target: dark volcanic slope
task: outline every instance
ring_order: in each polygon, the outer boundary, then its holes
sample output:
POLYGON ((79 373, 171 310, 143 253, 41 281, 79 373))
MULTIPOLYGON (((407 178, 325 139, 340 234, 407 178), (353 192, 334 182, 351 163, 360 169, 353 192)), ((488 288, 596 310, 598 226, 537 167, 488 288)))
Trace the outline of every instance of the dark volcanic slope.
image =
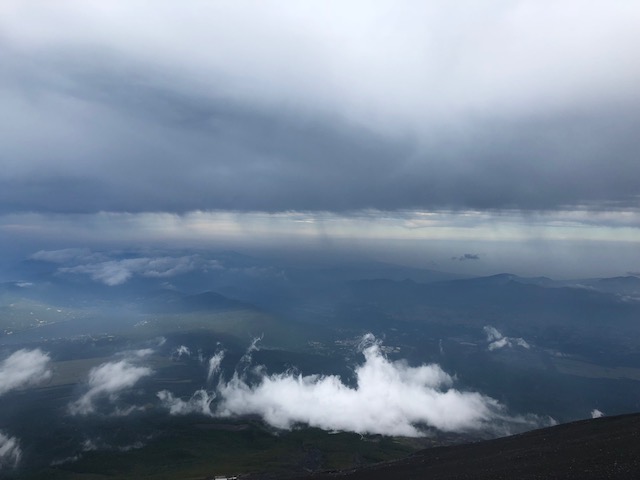
POLYGON ((581 421, 538 430, 519 435, 466 445, 428 449, 402 460, 355 470, 317 474, 305 478, 310 479, 427 479, 432 480, 459 479, 640 479, 640 414, 634 414, 581 421))

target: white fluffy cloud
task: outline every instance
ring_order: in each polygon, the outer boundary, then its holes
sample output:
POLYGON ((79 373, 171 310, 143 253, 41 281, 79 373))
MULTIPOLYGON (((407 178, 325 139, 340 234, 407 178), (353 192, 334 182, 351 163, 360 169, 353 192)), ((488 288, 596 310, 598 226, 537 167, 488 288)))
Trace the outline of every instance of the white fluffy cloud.
POLYGON ((514 337, 506 337, 494 327, 490 326, 485 326, 484 329, 489 344, 488 349, 491 351, 497 350, 506 347, 512 347, 516 345, 530 350, 530 345, 521 337, 516 338, 514 337))
POLYGON ((22 453, 17 439, 6 435, 0 431, 0 472, 7 468, 13 468, 17 466, 20 460, 22 453))
POLYGON ((30 350, 22 349, 15 352, 0 363, 0 396, 11 390, 36 385, 51 378, 52 373, 49 367, 50 363, 50 357, 39 349, 30 350))
MULTIPOLYGON (((77 400, 69 405, 69 412, 73 415, 87 415, 96 411, 96 400, 107 398, 110 402, 115 402, 123 391, 131 388, 141 379, 154 373, 150 368, 135 365, 132 358, 118 361, 105 363, 90 370, 88 382, 89 390, 77 400)), ((135 410, 136 408, 129 407, 124 409, 115 409, 114 415, 125 415, 135 410)), ((135 357, 140 358, 137 354, 135 357)))
MULTIPOLYGON (((509 417, 500 403, 494 399, 476 392, 466 392, 453 388, 454 379, 435 364, 412 367, 402 361, 392 362, 384 356, 378 343, 370 335, 364 338, 368 344, 363 350, 365 361, 355 369, 356 383, 353 387, 346 385, 339 376, 311 375, 305 376, 288 373, 267 375, 263 372, 258 383, 251 384, 237 372, 229 382, 220 382, 217 389, 218 402, 214 411, 214 416, 259 415, 268 423, 278 428, 288 429, 298 423, 331 430, 390 435, 419 436, 429 427, 445 431, 464 431, 493 428, 495 422, 529 422, 523 418, 509 417)), ((165 394, 162 401, 173 400, 174 409, 184 408, 165 394)))

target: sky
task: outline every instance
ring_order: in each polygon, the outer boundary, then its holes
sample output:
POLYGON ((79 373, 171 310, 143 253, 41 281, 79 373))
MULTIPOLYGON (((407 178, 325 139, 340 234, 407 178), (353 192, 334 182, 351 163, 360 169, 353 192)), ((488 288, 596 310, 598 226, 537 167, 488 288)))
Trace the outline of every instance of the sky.
POLYGON ((503 271, 559 276, 620 275, 640 270, 636 252, 640 241, 640 88, 640 68, 636 47, 640 42, 640 4, 636 1, 563 0, 413 1, 170 1, 4 0, 0 5, 0 242, 5 259, 53 248, 137 245, 238 247, 274 251, 291 249, 366 254, 373 258, 444 270, 481 274, 503 271))

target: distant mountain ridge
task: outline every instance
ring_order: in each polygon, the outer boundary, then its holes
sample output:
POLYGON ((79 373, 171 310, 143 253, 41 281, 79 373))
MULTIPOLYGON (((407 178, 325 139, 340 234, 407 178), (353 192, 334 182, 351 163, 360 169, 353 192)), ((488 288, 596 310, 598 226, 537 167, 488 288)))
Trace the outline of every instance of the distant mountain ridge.
POLYGON ((158 290, 149 295, 146 300, 147 308, 151 311, 158 313, 181 313, 229 310, 236 310, 246 308, 256 308, 248 304, 228 297, 213 291, 208 291, 193 295, 184 294, 173 290, 158 290))

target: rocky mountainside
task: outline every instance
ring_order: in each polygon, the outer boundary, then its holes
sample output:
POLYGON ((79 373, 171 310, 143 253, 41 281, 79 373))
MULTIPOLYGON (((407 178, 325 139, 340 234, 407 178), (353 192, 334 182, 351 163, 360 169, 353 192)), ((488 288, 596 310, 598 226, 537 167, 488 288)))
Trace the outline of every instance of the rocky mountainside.
POLYGON ((432 480, 489 479, 623 479, 640 478, 640 413, 581 421, 533 431, 518 435, 464 445, 423 450, 405 459, 354 470, 327 472, 304 477, 308 480, 333 479, 355 480, 398 479, 428 479, 432 480))

